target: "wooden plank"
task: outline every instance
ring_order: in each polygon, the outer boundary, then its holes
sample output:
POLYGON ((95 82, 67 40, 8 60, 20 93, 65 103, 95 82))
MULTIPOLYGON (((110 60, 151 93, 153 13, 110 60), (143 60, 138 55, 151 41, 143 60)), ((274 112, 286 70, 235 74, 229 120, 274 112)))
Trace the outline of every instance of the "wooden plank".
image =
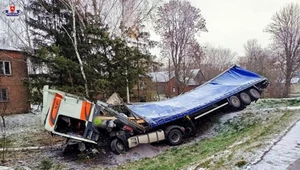
MULTIPOLYGON (((101 118, 103 120, 114 120, 118 118, 112 116, 111 117, 109 116, 97 116, 97 118, 101 118)), ((142 119, 137 119, 134 117, 128 117, 129 120, 132 120, 136 122, 137 123, 142 124, 140 123, 144 123, 146 122, 142 119)))

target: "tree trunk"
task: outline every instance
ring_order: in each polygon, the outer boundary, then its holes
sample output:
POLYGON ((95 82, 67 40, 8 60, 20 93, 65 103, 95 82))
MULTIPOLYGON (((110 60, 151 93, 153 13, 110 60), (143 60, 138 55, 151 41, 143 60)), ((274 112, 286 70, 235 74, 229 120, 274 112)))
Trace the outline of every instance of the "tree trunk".
POLYGON ((284 94, 284 97, 288 97, 289 93, 290 93, 291 79, 291 73, 288 73, 286 76, 285 81, 284 92, 283 96, 284 94))
POLYGON ((291 83, 290 84, 291 79, 286 79, 284 90, 284 97, 288 97, 290 91, 290 87, 291 83))
POLYGON ((2 122, 3 124, 3 128, 7 127, 6 126, 4 115, 1 115, 2 122))
POLYGON ((72 10, 73 27, 73 31, 74 47, 76 55, 77 58, 80 65, 80 68, 82 76, 84 80, 85 89, 85 93, 86 97, 89 97, 89 92, 88 88, 87 79, 84 71, 83 64, 82 60, 78 51, 77 42, 77 40, 76 33, 77 35, 76 24, 75 7, 74 1, 71 6, 72 10))
POLYGON ((2 116, 1 114, 1 118, 3 123, 3 133, 2 131, 3 135, 2 133, 3 143, 2 141, 3 147, 2 145, 3 149, 2 157, 2 162, 6 161, 5 160, 5 150, 4 149, 6 149, 6 128, 5 130, 6 126, 5 120, 4 116, 4 113, 6 108, 4 105, 2 116))

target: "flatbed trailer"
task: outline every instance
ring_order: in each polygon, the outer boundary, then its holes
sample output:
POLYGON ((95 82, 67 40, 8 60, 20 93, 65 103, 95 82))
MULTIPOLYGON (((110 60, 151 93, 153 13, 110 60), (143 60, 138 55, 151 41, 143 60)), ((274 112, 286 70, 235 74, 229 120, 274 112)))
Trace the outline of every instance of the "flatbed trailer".
POLYGON ((69 143, 78 143, 82 151, 88 148, 109 146, 114 153, 121 154, 127 150, 140 144, 145 144, 167 140, 170 145, 180 145, 183 137, 192 134, 196 128, 194 123, 197 119, 223 108, 239 110, 244 108, 252 102, 259 99, 264 89, 268 86, 268 82, 266 78, 237 66, 233 66, 213 79, 189 92, 185 93, 173 98, 162 101, 130 104, 124 104, 125 110, 116 110, 114 106, 108 104, 100 101, 94 103, 89 101, 84 98, 63 92, 50 89, 45 85, 43 95, 43 107, 42 112, 45 129, 56 135, 62 136, 67 138, 69 143))

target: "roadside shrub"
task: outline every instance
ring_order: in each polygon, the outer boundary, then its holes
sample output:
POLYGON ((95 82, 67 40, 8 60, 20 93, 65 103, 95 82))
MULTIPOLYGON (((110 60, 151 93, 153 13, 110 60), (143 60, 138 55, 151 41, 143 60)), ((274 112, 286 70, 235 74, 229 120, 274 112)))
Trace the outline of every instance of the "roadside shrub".
POLYGON ((285 97, 284 94, 284 84, 282 83, 272 83, 272 81, 266 89, 263 95, 263 97, 272 98, 280 98, 285 97))
POLYGON ((51 161, 52 160, 50 160, 46 158, 42 160, 40 164, 40 169, 43 170, 50 170, 52 168, 53 164, 51 161))
POLYGON ((215 127, 215 130, 220 134, 229 133, 227 134, 232 134, 237 133, 254 125, 261 122, 260 118, 253 116, 253 113, 244 113, 243 115, 237 116, 225 122, 223 125, 215 127))
POLYGON ((243 160, 239 160, 241 161, 238 161, 235 165, 239 167, 239 168, 247 164, 247 161, 243 160))

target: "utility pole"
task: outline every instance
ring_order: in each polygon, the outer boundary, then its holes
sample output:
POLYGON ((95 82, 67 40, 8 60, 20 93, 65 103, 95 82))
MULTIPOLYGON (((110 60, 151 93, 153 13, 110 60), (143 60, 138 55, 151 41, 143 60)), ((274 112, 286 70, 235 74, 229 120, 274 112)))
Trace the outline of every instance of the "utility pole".
POLYGON ((126 89, 127 99, 127 103, 130 103, 130 98, 129 91, 129 87, 128 74, 128 69, 126 69, 126 89))
MULTIPOLYGON (((138 74, 138 84, 137 88, 138 96, 138 100, 140 100, 140 77, 138 74)), ((140 34, 138 31, 137 35, 138 34, 136 38, 137 42, 137 50, 139 50, 139 43, 138 45, 139 41, 139 38, 140 34)), ((139 69, 139 61, 137 61, 137 66, 139 69)))
POLYGON ((171 64, 170 59, 169 57, 168 64, 168 77, 169 75, 168 80, 168 84, 169 88, 168 86, 169 95, 168 93, 168 98, 171 98, 172 95, 171 95, 173 91, 173 88, 171 91, 171 86, 170 82, 171 76, 171 64))

